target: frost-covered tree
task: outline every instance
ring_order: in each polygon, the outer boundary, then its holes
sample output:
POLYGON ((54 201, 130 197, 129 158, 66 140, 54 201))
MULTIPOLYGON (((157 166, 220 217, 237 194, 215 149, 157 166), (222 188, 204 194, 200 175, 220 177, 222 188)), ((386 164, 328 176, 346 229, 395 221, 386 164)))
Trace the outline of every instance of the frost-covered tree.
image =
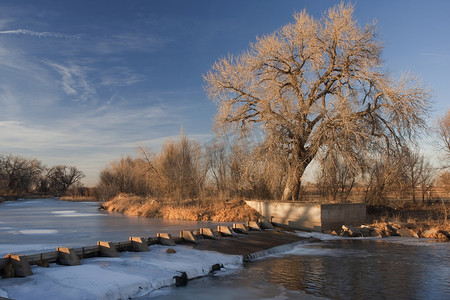
POLYGON ((319 19, 313 18, 304 11, 294 15, 295 22, 287 25, 271 34, 258 38, 255 43, 250 44, 250 49, 235 57, 231 56, 218 60, 204 77, 208 95, 219 103, 215 122, 216 128, 246 133, 257 127, 265 132, 265 144, 269 152, 282 153, 286 157, 288 172, 282 200, 299 200, 302 174, 318 152, 336 151, 350 164, 361 162, 366 151, 376 147, 386 149, 411 137, 425 124, 424 118, 429 108, 429 94, 412 75, 405 75, 397 80, 383 68, 381 58, 382 44, 378 39, 374 23, 360 27, 353 17, 354 5, 342 3, 330 9, 319 19))

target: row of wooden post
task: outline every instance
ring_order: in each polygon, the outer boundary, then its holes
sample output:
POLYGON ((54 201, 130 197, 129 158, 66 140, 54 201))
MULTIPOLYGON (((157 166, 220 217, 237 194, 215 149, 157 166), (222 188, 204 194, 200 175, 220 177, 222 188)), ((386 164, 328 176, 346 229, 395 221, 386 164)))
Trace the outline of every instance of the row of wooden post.
POLYGON ((174 239, 171 234, 165 233, 158 233, 156 238, 130 237, 128 242, 116 242, 98 241, 96 246, 92 246, 79 248, 58 247, 56 251, 49 252, 30 255, 7 254, 3 259, 0 259, 0 273, 3 278, 20 277, 25 277, 33 274, 30 265, 37 265, 43 267, 48 267, 50 263, 55 262, 62 265, 72 266, 81 264, 80 259, 99 256, 110 257, 119 257, 118 251, 131 251, 142 252, 149 251, 149 245, 156 244, 160 244, 168 246, 176 246, 177 243, 187 242, 198 243, 198 237, 213 239, 217 239, 221 236, 233 236, 237 233, 244 234, 248 234, 249 230, 273 229, 272 224, 266 220, 259 220, 259 222, 254 221, 250 221, 246 224, 240 223, 234 223, 232 227, 226 226, 218 226, 216 232, 210 228, 200 228, 199 232, 187 231, 180 231, 180 236, 174 239))

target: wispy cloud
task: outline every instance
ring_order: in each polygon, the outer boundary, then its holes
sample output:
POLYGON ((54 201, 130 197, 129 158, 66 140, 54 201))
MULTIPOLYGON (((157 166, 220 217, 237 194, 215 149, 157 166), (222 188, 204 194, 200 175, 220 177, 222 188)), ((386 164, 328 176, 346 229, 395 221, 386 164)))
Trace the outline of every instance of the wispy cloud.
POLYGON ((84 67, 77 65, 73 64, 65 65, 49 62, 48 64, 56 71, 60 74, 61 78, 60 83, 64 91, 67 95, 75 97, 77 100, 85 102, 94 98, 96 93, 96 90, 90 82, 89 82, 87 73, 88 69, 84 67))
POLYGON ((4 30, 0 31, 0 34, 22 35, 44 38, 67 38, 65 39, 72 38, 79 38, 79 36, 75 35, 70 35, 61 33, 47 32, 39 32, 31 30, 25 29, 14 29, 10 30, 4 30))

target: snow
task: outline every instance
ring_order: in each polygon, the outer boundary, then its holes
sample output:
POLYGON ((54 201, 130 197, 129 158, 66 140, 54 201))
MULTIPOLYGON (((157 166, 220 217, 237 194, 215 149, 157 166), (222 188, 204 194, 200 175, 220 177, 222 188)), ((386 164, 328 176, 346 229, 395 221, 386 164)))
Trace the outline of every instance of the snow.
POLYGON ((33 275, 25 278, 0 279, 0 296, 18 299, 124 299, 146 295, 155 290, 175 284, 173 276, 178 276, 185 271, 189 279, 207 275, 214 264, 223 264, 227 270, 239 268, 242 264, 242 256, 228 255, 213 252, 196 250, 186 246, 175 246, 176 253, 170 254, 165 252, 169 247, 157 245, 152 245, 149 252, 122 252, 118 258, 94 258, 82 260, 82 266, 63 266, 51 264, 50 268, 43 268, 32 266, 33 275))

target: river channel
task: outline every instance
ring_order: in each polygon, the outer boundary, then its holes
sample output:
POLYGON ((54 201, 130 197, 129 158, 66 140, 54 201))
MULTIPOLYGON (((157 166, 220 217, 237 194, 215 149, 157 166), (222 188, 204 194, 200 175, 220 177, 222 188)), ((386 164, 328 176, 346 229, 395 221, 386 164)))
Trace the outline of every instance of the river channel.
MULTIPOLYGON (((235 270, 230 270, 190 281, 185 287, 168 287, 152 293, 142 299, 314 299, 318 298, 339 299, 449 299, 450 291, 450 243, 437 243, 426 239, 400 238, 343 239, 320 234, 315 236, 323 239, 321 242, 301 245, 286 253, 281 253, 251 262, 235 270)), ((96 240, 110 240, 115 241, 126 240, 130 235, 155 236, 157 232, 170 232, 175 234, 181 229, 193 229, 202 226, 213 226, 220 223, 172 221, 124 216, 97 211, 97 203, 84 202, 80 203, 59 201, 54 199, 37 199, 0 203, 0 255, 9 252, 29 252, 33 250, 47 249, 54 250, 54 246, 79 246, 95 244, 96 240)))

